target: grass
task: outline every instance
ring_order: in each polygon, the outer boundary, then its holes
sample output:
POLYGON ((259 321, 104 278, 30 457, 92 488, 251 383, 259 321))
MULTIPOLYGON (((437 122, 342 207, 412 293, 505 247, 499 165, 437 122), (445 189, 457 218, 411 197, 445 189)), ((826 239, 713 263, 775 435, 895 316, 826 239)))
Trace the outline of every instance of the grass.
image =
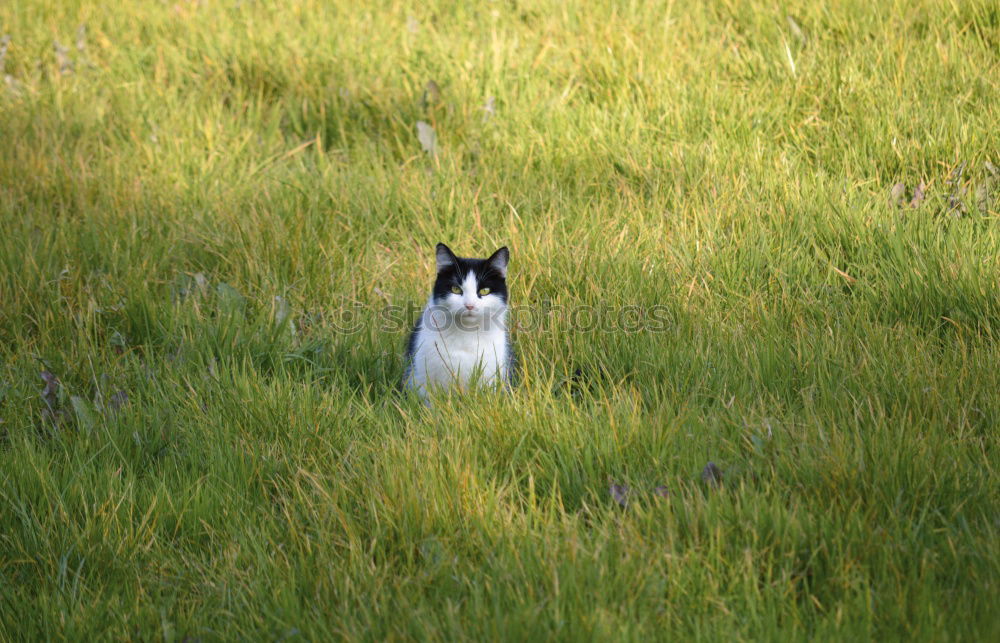
POLYGON ((193 2, 103 3, 24 0, 0 5, 0 33, 10 33, 0 113, 0 639, 379 639, 642 640, 654 639, 991 640, 1000 635, 1000 504, 997 478, 1000 413, 1000 182, 1000 11, 992 1, 796 3, 498 2, 485 3, 193 2), (395 392, 406 328, 429 288, 435 241, 476 256, 508 244, 523 384, 510 398, 484 394, 441 400, 430 409, 395 392), (435 128, 436 155, 421 150, 416 122, 435 128), (608 494, 612 481, 633 488, 625 511, 608 494), (708 460, 723 470, 721 489, 699 479, 708 460), (62 74, 52 40, 69 50, 62 74), (43 370, 59 379, 43 396, 43 370))

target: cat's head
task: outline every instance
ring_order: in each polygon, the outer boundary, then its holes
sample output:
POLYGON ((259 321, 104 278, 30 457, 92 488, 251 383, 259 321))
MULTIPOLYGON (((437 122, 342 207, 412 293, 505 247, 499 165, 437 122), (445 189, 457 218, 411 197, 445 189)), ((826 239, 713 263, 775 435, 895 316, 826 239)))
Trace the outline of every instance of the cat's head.
POLYGON ((509 252, 506 247, 500 248, 486 259, 458 258, 443 242, 436 245, 437 274, 432 294, 432 301, 435 306, 447 312, 453 317, 473 321, 494 318, 506 310, 508 294, 506 281, 509 252))

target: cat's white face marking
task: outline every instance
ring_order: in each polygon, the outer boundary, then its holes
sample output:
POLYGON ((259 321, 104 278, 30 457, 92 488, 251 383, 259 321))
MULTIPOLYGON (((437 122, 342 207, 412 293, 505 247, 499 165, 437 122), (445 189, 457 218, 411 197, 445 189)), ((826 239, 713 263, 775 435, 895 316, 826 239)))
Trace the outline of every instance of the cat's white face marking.
POLYGON ((460 287, 461 293, 449 293, 443 302, 452 318, 464 323, 477 322, 476 326, 487 317, 501 321, 500 316, 506 307, 505 302, 499 297, 490 293, 480 294, 481 289, 477 277, 473 271, 469 271, 464 278, 460 287))
POLYGON ((477 280, 473 272, 469 271, 464 279, 461 287, 462 289, 461 302, 465 309, 470 312, 477 310, 479 307, 477 289, 477 280))

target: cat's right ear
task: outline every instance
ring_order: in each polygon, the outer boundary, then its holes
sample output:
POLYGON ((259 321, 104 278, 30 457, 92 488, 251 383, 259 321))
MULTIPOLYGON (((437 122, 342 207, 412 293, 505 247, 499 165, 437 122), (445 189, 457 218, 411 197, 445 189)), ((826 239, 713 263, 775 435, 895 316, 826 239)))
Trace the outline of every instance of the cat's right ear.
POLYGON ((453 252, 444 243, 438 243, 436 247, 436 263, 438 272, 457 264, 457 259, 453 252))

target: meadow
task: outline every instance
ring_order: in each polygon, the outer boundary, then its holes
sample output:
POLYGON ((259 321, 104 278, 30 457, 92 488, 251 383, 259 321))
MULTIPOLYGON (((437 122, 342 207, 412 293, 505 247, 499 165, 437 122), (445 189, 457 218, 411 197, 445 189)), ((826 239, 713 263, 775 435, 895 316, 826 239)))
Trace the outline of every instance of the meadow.
POLYGON ((0 178, 0 640, 998 640, 1000 628, 1000 9, 994 1, 692 2, 346 2, 13 0, 0 4, 0 178), (522 382, 511 396, 486 391, 440 398, 429 407, 397 391, 406 331, 430 289, 438 240, 466 256, 484 256, 506 244, 522 382))

